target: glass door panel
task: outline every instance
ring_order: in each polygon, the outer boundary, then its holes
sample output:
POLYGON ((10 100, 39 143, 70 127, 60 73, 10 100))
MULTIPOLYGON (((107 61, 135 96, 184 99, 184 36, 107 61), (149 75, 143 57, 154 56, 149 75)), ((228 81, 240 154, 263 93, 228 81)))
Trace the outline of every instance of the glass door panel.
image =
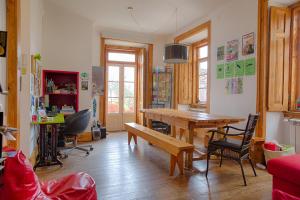
POLYGON ((107 105, 108 113, 120 113, 120 108, 119 104, 120 100, 120 67, 118 66, 109 66, 108 69, 108 100, 107 105))

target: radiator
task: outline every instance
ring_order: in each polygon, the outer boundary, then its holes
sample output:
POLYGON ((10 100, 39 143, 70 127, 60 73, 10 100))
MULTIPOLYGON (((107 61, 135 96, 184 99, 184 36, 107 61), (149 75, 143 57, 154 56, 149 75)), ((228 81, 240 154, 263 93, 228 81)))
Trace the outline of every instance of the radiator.
POLYGON ((294 146, 295 146, 296 153, 300 153, 300 119, 290 119, 288 120, 289 122, 289 132, 290 132, 289 136, 290 144, 294 146))

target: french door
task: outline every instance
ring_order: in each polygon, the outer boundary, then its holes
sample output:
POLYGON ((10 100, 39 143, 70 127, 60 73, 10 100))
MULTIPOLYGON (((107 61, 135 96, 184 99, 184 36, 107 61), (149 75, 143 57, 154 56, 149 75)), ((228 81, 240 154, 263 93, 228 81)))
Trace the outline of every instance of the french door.
POLYGON ((107 82, 106 117, 106 127, 108 131, 119 131, 124 130, 124 123, 131 122, 136 122, 136 66, 128 64, 117 64, 113 63, 113 64, 108 63, 107 68, 107 82))

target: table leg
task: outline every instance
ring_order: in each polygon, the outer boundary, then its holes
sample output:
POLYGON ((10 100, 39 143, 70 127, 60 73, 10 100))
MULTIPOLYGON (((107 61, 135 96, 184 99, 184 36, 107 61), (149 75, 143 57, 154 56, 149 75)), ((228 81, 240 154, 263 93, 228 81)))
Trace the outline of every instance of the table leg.
MULTIPOLYGON (((152 129, 152 119, 147 119, 147 127, 151 129, 152 129)), ((152 145, 152 143, 148 142, 149 145, 152 145)))
MULTIPOLYGON (((185 167, 190 170, 194 169, 193 168, 193 152, 188 152, 190 153, 186 153, 185 160, 185 167)), ((192 144, 194 143, 193 138, 194 140, 194 127, 189 127, 188 132, 186 139, 186 142, 192 144)))
POLYGON ((152 129, 152 119, 147 119, 147 127, 151 129, 152 129))
POLYGON ((171 136, 175 138, 176 138, 176 126, 172 125, 171 128, 171 136))

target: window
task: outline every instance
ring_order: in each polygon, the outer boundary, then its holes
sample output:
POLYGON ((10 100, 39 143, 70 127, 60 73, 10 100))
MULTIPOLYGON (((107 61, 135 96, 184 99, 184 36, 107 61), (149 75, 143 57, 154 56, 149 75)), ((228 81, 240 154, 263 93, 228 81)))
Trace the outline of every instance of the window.
POLYGON ((197 48, 197 59, 198 77, 198 100, 200 104, 206 104, 207 102, 208 83, 208 47, 206 44, 205 46, 201 46, 197 48))
POLYGON ((136 61, 136 57, 135 54, 129 53, 125 53, 113 52, 109 52, 108 55, 108 61, 119 62, 127 62, 134 63, 136 61))

